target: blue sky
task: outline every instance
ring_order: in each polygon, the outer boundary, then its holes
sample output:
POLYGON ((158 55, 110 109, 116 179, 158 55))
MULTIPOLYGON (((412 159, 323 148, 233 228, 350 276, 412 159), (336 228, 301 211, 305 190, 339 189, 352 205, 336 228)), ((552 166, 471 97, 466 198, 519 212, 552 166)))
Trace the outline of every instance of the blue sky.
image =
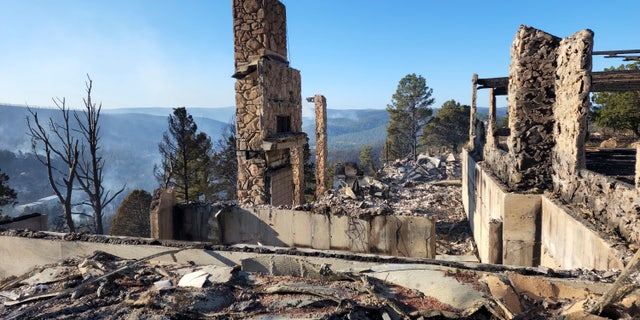
MULTIPOLYGON (((287 7, 290 65, 302 72, 303 97, 320 93, 326 96, 330 108, 384 108, 390 101, 400 79, 407 74, 414 73, 424 76, 436 99, 435 108, 451 98, 469 105, 471 75, 476 72, 482 77, 508 76, 509 49, 519 25, 529 25, 563 38, 587 27, 595 32, 595 50, 640 49, 639 1, 500 1, 282 0, 287 7)), ((53 97, 65 97, 72 107, 80 105, 87 73, 94 81, 94 100, 103 102, 104 108, 159 106, 234 106, 233 51, 231 0, 113 0, 105 1, 45 0, 0 0, 0 102, 7 103, 49 106, 53 97)), ((621 60, 594 58, 594 70, 621 64, 621 60)), ((484 95, 479 96, 479 105, 487 105, 484 95)), ((498 106, 506 106, 506 99, 500 98, 498 106)))

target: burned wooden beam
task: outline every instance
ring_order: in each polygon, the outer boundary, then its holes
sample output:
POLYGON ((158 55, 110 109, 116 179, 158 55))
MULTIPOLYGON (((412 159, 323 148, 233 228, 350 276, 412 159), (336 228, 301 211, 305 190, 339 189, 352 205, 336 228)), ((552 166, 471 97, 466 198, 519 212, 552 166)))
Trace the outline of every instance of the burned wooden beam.
POLYGON ((633 91, 640 90, 640 70, 623 70, 619 71, 614 71, 594 72, 590 75, 592 76, 591 92, 614 91, 633 91))
POLYGON ((593 50, 592 55, 601 55, 614 56, 620 54, 640 54, 640 49, 632 49, 630 50, 621 50, 601 51, 594 51, 593 50))
MULTIPOLYGON (((619 71, 613 71, 591 72, 591 92, 616 91, 635 91, 640 90, 640 70, 623 70, 619 71)), ((501 77, 499 78, 492 78, 478 79, 477 81, 478 89, 494 88, 494 95, 506 95, 508 87, 508 77, 501 77)))
POLYGON ((478 79, 477 84, 479 85, 478 89, 482 89, 493 88, 494 90, 494 95, 497 96, 503 95, 507 95, 508 91, 508 77, 500 77, 498 78, 490 78, 478 79))

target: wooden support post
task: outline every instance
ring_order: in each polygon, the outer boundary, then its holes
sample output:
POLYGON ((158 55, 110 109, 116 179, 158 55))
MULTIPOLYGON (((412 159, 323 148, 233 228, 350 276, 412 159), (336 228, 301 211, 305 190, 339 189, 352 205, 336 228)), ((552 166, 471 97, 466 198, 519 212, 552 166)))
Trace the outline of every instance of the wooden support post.
POLYGON ((476 131, 476 127, 477 115, 476 117, 477 109, 476 101, 477 99, 477 87, 478 75, 473 73, 472 80, 472 92, 471 105, 470 116, 469 139, 469 148, 472 153, 475 149, 476 131))
POLYGON ((486 138, 486 143, 489 148, 497 148, 496 135, 497 128, 496 109, 496 98, 494 88, 489 88, 489 113, 488 128, 486 138))

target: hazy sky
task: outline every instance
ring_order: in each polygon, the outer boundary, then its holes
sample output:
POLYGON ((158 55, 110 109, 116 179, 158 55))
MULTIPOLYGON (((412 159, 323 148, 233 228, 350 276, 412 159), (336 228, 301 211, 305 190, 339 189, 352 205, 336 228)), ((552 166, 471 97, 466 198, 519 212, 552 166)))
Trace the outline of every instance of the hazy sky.
MULTIPOLYGON (((289 56, 292 67, 301 70, 303 98, 318 93, 325 94, 330 108, 383 108, 389 103, 400 79, 411 72, 422 75, 433 90, 437 107, 451 98, 469 105, 471 75, 476 72, 482 77, 508 76, 509 49, 519 25, 529 25, 563 38, 587 27, 595 32, 595 50, 640 49, 640 0, 614 1, 504 1, 352 0, 282 0, 287 8, 289 56)), ((94 100, 103 102, 104 108, 159 106, 234 106, 233 46, 231 0, 104 0, 100 1, 50 0, 0 0, 0 103, 49 106, 53 97, 66 97, 71 105, 78 106, 84 94, 86 73, 94 80, 94 100)), ((594 58, 594 70, 621 64, 621 60, 594 58)), ((499 99, 499 106, 505 105, 504 99, 499 99)), ((481 95, 479 105, 486 104, 481 95)))

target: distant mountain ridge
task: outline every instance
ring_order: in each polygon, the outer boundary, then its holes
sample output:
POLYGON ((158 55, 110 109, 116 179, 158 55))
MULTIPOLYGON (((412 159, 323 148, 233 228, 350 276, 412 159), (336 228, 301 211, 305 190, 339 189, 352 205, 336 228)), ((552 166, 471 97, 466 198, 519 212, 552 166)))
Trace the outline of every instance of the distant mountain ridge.
MULTIPOLYGON (((216 120, 224 123, 228 123, 232 121, 235 115, 236 110, 235 106, 229 106, 227 107, 185 107, 189 113, 191 115, 195 118, 204 118, 216 120)), ((173 113, 174 107, 145 107, 135 108, 130 107, 126 108, 119 108, 103 109, 102 112, 112 114, 144 114, 167 117, 169 115, 173 113)))
MULTIPOLYGON (((383 109, 327 109, 327 131, 329 148, 335 150, 341 150, 355 148, 359 149, 363 146, 381 143, 386 139, 386 127, 388 123, 388 113, 383 109)), ((309 137, 309 144, 313 149, 315 146, 315 122, 314 118, 306 117, 303 120, 303 131, 307 133, 309 137)))
MULTIPOLYGON (((153 175, 153 166, 160 161, 157 146, 168 126, 167 118, 173 111, 173 107, 155 107, 151 108, 136 108, 102 109, 100 121, 101 131, 101 144, 106 164, 105 169, 106 183, 116 189, 126 182, 128 189, 144 189, 151 192, 157 184, 153 175)), ((13 157, 6 154, 0 161, 0 167, 10 175, 10 185, 19 185, 19 189, 35 188, 39 191, 29 195, 29 199, 22 200, 34 201, 50 194, 42 194, 50 191, 43 175, 37 175, 44 185, 36 187, 37 179, 24 173, 30 171, 45 172, 39 163, 25 160, 25 156, 32 151, 27 131, 26 119, 29 114, 27 108, 22 106, 0 104, 0 150, 8 150, 17 156, 13 157), (21 182, 21 177, 30 178, 21 182), (14 172, 8 172, 10 168, 15 168, 14 172)), ((364 145, 384 142, 388 115, 385 110, 368 109, 328 109, 328 129, 330 150, 360 149, 364 145)), ((219 139, 223 130, 231 121, 235 113, 235 107, 210 108, 204 107, 187 107, 187 111, 193 116, 199 130, 208 134, 214 142, 219 139)), ((61 121, 59 109, 45 107, 33 108, 42 120, 48 121, 51 116, 57 122, 61 121)), ((311 147, 315 147, 315 120, 306 116, 303 120, 303 130, 309 135, 311 147)))

